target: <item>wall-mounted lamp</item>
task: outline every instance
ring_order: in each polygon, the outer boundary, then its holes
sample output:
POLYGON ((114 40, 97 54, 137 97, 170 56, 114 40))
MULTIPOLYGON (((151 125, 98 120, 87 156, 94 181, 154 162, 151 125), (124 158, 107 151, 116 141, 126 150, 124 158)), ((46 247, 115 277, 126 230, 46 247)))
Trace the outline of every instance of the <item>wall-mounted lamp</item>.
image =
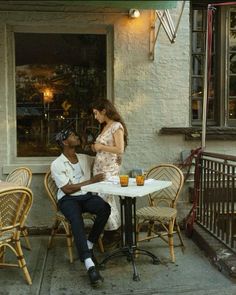
POLYGON ((140 11, 137 9, 130 9, 129 12, 129 17, 132 18, 138 18, 140 15, 140 11))

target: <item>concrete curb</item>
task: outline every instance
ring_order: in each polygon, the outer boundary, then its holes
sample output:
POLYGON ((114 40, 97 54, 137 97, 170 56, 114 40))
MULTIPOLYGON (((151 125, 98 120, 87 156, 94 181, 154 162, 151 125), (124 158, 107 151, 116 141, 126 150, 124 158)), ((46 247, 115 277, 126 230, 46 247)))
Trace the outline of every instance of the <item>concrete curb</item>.
POLYGON ((196 224, 194 224, 194 229, 192 238, 197 245, 198 245, 200 249, 204 250, 207 255, 210 259, 213 264, 218 268, 218 270, 225 274, 226 276, 231 278, 236 279, 236 254, 233 252, 222 243, 206 231, 200 226, 196 224))

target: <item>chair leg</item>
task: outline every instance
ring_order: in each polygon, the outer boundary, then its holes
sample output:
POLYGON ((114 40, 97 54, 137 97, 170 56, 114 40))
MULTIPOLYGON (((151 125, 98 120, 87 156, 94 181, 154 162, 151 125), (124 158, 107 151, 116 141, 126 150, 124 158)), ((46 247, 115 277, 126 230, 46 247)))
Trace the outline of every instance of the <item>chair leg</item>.
POLYGON ((185 248, 185 247, 181 233, 180 228, 177 221, 175 222, 176 230, 176 231, 178 235, 180 241, 180 245, 181 245, 183 251, 185 248))
POLYGON ((3 246, 0 248, 0 263, 4 263, 5 259, 5 251, 6 249, 5 248, 7 247, 3 246))
POLYGON ((30 286, 31 284, 32 286, 32 281, 27 267, 26 264, 26 262, 24 258, 23 253, 20 242, 19 238, 18 238, 15 245, 19 267, 23 270, 26 280, 30 286))
POLYGON ((98 240, 98 242, 101 253, 104 253, 104 247, 101 235, 98 240))
POLYGON ((31 247, 28 236, 28 231, 26 227, 22 229, 21 232, 25 240, 26 246, 25 248, 29 250, 31 250, 31 247))
POLYGON ((52 246, 52 243, 55 235, 56 235, 58 228, 60 224, 60 221, 56 219, 53 226, 52 227, 51 234, 49 238, 48 244, 48 248, 49 250, 52 246))
POLYGON ((148 224, 147 237, 151 237, 152 235, 152 233, 154 229, 154 225, 155 225, 154 221, 150 220, 148 224))
POLYGON ((174 224, 174 220, 170 220, 168 228, 168 239, 170 254, 172 262, 175 262, 174 245, 173 232, 174 224))
POLYGON ((72 234, 71 230, 70 225, 69 223, 64 223, 63 221, 63 225, 66 233, 67 244, 69 257, 70 263, 73 263, 73 259, 72 244, 72 234))

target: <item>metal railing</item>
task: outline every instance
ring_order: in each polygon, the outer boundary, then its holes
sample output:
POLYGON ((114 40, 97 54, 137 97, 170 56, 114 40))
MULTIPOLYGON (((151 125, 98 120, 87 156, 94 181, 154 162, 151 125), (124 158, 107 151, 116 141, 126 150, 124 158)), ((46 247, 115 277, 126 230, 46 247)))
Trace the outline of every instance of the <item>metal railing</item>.
POLYGON ((219 240, 235 252, 236 252, 236 173, 236 157, 213 153, 203 152, 199 154, 198 162, 197 160, 195 165, 199 165, 197 171, 199 171, 199 181, 195 182, 195 193, 197 190, 198 196, 198 200, 196 214, 196 222, 203 227, 219 240))

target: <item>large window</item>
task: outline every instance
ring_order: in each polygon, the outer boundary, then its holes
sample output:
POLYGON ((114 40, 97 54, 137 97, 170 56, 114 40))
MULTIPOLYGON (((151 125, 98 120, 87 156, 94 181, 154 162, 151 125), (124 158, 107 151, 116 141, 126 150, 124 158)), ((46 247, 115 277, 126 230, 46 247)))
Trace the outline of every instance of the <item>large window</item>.
MULTIPOLYGON (((211 74, 209 86, 208 108, 207 117, 207 124, 213 126, 236 126, 236 6, 216 6, 213 21, 212 50, 211 69, 211 74)), ((207 21, 207 5, 199 5, 198 1, 193 1, 191 15, 192 40, 191 89, 191 117, 193 125, 200 125, 202 121, 202 110, 204 79, 205 49, 205 45, 207 21)))
POLYGON ((58 155, 58 147, 55 142, 55 134, 63 128, 70 126, 76 129, 82 138, 82 148, 86 150, 87 144, 94 139, 98 132, 98 127, 90 111, 90 105, 94 100, 107 97, 106 42, 106 34, 60 34, 38 33, 15 33, 15 37, 16 95, 17 117, 17 157, 45 157, 58 155))

